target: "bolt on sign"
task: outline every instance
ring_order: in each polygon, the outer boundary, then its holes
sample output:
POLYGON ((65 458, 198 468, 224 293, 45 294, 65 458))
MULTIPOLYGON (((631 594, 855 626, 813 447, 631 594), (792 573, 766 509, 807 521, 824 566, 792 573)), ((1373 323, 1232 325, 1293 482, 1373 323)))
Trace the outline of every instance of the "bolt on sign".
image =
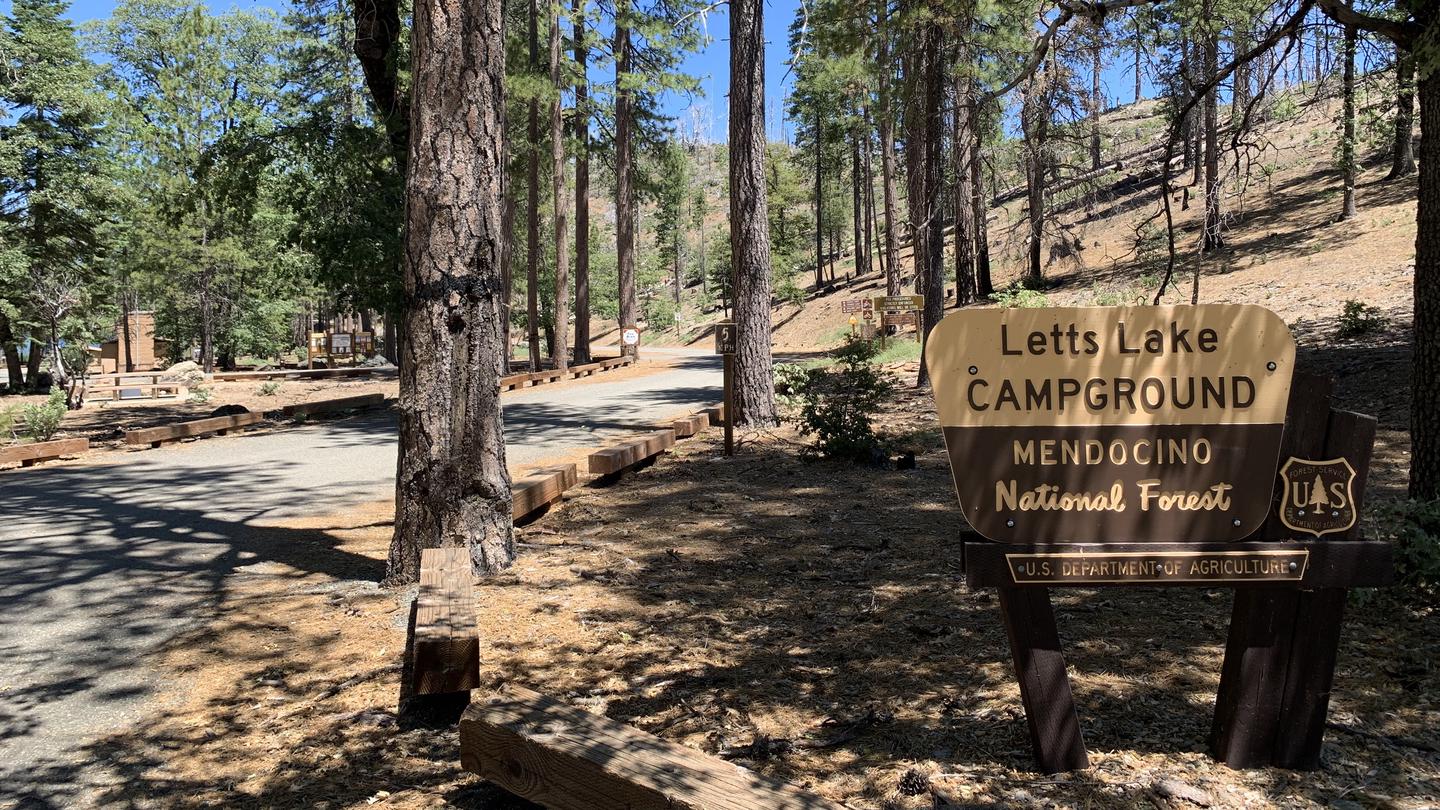
POLYGON ((717 323, 714 330, 715 340, 715 354, 722 355, 728 355, 736 353, 736 327, 734 323, 728 322, 717 323))
POLYGON ((622 332, 622 341, 625 346, 632 346, 638 344, 640 335, 638 327, 632 326, 625 328, 622 332))
POLYGON ((1317 461, 1290 457, 1279 469, 1282 491, 1279 514, 1282 524, 1294 531, 1312 534, 1317 537, 1330 533, 1345 532, 1355 525, 1357 514, 1352 486, 1357 472, 1346 458, 1317 461))
POLYGON ((960 503, 971 526, 988 539, 1005 542, 1095 543, 1235 541, 1254 532, 1268 516, 1296 349, 1285 323, 1271 311, 1252 305, 1018 309, 958 311, 941 320, 928 340, 926 358, 960 503))
POLYGON ((885 312, 910 312, 922 310, 924 306, 924 295, 903 295, 901 296, 879 296, 871 298, 873 309, 885 312))

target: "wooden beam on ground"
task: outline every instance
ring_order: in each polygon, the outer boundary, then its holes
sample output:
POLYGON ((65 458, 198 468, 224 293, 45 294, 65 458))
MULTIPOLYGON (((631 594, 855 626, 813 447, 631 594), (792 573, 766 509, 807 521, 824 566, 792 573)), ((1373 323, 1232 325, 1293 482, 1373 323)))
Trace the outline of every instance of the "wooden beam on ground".
POLYGON ((589 472, 593 475, 610 475, 618 473, 641 462, 658 455, 675 444, 675 430, 666 428, 598 451, 589 456, 589 472))
POLYGON ((255 424, 263 421, 263 415, 258 413, 246 413, 188 421, 155 427, 125 431, 125 440, 126 444, 149 444, 153 447, 158 447, 165 442, 215 433, 223 435, 229 430, 255 424))
POLYGON ((294 404, 285 406, 282 411, 284 416, 290 418, 313 415, 321 413, 341 411, 371 407, 383 403, 385 399, 384 393, 372 393, 294 404))
POLYGON ((707 416, 711 426, 723 426, 725 423, 725 408, 723 404, 719 404, 705 409, 700 412, 707 416))
POLYGON ((479 684, 479 637, 474 600, 473 569, 468 548, 463 547, 423 549, 421 557, 421 569, 412 652, 413 692, 418 695, 460 692, 476 688, 479 684))
POLYGON ((87 438, 72 438, 51 441, 17 445, 0 449, 0 464, 20 463, 24 467, 29 467, 37 462, 85 452, 90 446, 87 438))
POLYGON ((706 413, 702 412, 690 416, 675 420, 672 426, 677 438, 688 438, 707 428, 709 424, 709 418, 706 413))
POLYGON ((512 519, 517 521, 561 499, 563 493, 578 483, 577 465, 570 463, 533 471, 526 476, 512 483, 512 519))
POLYGON ((236 381, 282 379, 317 379, 368 376, 375 373, 392 374, 398 373, 394 366, 355 366, 329 369, 280 369, 256 371, 215 372, 209 377, 215 381, 236 381))
POLYGON ((620 722, 577 709, 520 686, 506 685, 497 696, 470 704, 460 723, 462 766, 514 794, 556 810, 839 810, 839 804, 693 749, 672 743, 620 722))

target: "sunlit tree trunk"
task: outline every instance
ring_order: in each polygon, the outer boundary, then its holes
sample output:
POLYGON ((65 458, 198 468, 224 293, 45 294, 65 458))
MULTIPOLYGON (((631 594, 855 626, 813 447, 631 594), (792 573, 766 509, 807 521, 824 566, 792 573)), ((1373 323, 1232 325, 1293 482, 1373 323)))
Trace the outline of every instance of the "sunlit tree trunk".
POLYGON ((586 0, 573 0, 574 54, 577 74, 575 94, 574 129, 576 137, 575 200, 575 335, 574 360, 576 364, 590 363, 589 222, 589 166, 590 132, 589 91, 587 69, 588 45, 586 38, 586 0))
POLYGON ((554 337, 552 360, 556 369, 565 370, 568 366, 568 310, 569 288, 568 224, 567 199, 562 101, 561 48, 560 30, 561 26, 560 0, 551 0, 552 6, 549 48, 549 74, 555 97, 552 103, 550 123, 553 195, 555 262, 554 337))
POLYGON ((766 427, 776 424, 771 347, 771 321, 772 271, 768 229, 768 211, 764 171, 765 155, 764 106, 764 40, 761 0, 731 0, 729 20, 730 44, 729 141, 730 160, 729 195, 732 262, 737 349, 735 360, 734 414, 725 414, 738 425, 766 427))
POLYGON ((401 371, 395 527, 387 567, 387 582, 397 584, 417 581, 421 549, 440 546, 466 547, 477 571, 494 571, 512 564, 515 552, 498 387, 502 360, 501 241, 505 54, 500 0, 416 0, 414 11, 413 82, 404 252, 405 352, 411 359, 401 371))
MULTIPOLYGON (((633 91, 629 86, 632 57, 630 39, 629 3, 622 2, 617 5, 614 53, 616 60, 617 89, 615 95, 616 210, 618 297, 619 327, 623 329, 637 324, 638 302, 635 278, 635 195, 633 173, 633 91)), ((622 344, 622 353, 632 355, 637 354, 637 347, 622 344)))
POLYGON ((1343 187, 1341 220, 1353 219, 1357 214, 1355 195, 1357 164, 1355 152, 1356 126, 1355 81, 1355 62, 1358 31, 1354 26, 1346 26, 1344 34, 1343 72, 1342 79, 1342 103, 1341 166, 1343 187))
MULTIPOLYGON (((540 256, 539 170, 540 126, 538 97, 532 97, 528 102, 527 187, 527 335, 529 364, 532 371, 540 370, 541 355, 539 331, 539 282, 538 271, 540 256)), ((538 76, 540 69, 538 35, 539 0, 531 0, 529 12, 529 68, 532 75, 538 76)))
POLYGON ((888 0, 880 0, 878 18, 878 99, 879 103, 878 120, 883 191, 885 271, 887 295, 898 295, 900 291, 898 216, 895 181, 896 174, 893 125, 894 117, 891 82, 893 67, 890 57, 890 36, 888 32, 888 0))

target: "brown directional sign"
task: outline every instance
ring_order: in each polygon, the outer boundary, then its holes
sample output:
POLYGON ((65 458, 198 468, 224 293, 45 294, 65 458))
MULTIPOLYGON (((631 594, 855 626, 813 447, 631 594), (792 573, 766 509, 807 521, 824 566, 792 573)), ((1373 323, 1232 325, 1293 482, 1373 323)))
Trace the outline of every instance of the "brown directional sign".
POLYGON ((883 322, 887 325, 898 326, 907 325, 914 326, 918 325, 918 313, 914 311, 908 311, 906 312, 890 312, 882 313, 883 322))
POLYGON ((848 299, 841 302, 841 313, 851 313, 858 312, 865 308, 863 299, 848 299))
POLYGON ((925 353, 959 499, 970 525, 990 540, 1092 543, 1239 540, 1259 527, 1268 512, 1296 349, 1285 323, 1265 308, 1247 305, 967 310, 947 315, 931 334, 925 353))
POLYGON ((873 308, 885 312, 909 312, 924 309, 924 295, 901 296, 879 296, 871 298, 873 308))
POLYGON ((727 355, 736 353, 736 325, 730 321, 716 324, 714 332, 715 340, 715 353, 721 355, 727 355))

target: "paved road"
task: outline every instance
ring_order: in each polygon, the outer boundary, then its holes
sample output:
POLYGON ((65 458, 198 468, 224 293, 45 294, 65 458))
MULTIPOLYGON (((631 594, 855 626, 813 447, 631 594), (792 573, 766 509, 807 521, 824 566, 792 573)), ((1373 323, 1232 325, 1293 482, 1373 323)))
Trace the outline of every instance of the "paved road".
MULTIPOLYGON (((312 496, 323 494, 332 508, 387 497, 393 490, 396 447, 392 415, 378 414, 257 436, 210 439, 130 456, 114 463, 57 467, 0 473, 0 688, 0 807, 68 807, 86 804, 93 790, 126 777, 127 769, 93 740, 132 728, 156 704, 175 697, 173 679, 142 664, 142 658, 206 617, 236 569, 268 561, 316 567, 313 553, 299 563, 291 551, 300 543, 325 542, 322 536, 307 531, 254 527, 254 523, 314 513, 312 496)), ((674 369, 624 381, 537 387, 504 395, 508 457, 512 467, 524 467, 720 399, 719 359, 687 351, 674 369)), ((338 552, 323 563, 324 572, 343 579, 374 579, 380 572, 373 561, 338 552)))

